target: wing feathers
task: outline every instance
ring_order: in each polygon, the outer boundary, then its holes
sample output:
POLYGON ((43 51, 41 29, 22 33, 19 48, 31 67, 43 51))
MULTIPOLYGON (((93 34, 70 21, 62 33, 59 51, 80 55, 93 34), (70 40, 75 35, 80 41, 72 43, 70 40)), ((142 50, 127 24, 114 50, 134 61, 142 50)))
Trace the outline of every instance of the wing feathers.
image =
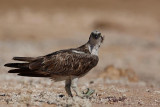
POLYGON ((50 75, 37 74, 31 73, 20 73, 17 75, 22 76, 35 77, 50 77, 50 75))
POLYGON ((9 73, 20 73, 31 72, 29 69, 12 69, 7 72, 9 73))
POLYGON ((41 59, 38 59, 34 61, 29 64, 29 69, 34 70, 40 69, 42 65, 43 61, 43 58, 39 58, 41 59))
POLYGON ((56 75, 63 76, 68 76, 73 75, 78 76, 83 75, 89 71, 91 69, 97 65, 98 61, 98 56, 93 55, 86 53, 78 53, 77 51, 67 50, 69 51, 65 50, 64 51, 60 51, 53 53, 49 55, 34 58, 32 57, 15 57, 12 59, 16 60, 21 61, 26 61, 29 63, 9 63, 4 65, 8 67, 18 68, 20 69, 14 69, 7 72, 12 73, 18 73, 18 75, 22 76, 41 77, 47 77, 56 75))
POLYGON ((4 66, 16 68, 28 68, 29 67, 29 63, 8 63, 4 65, 4 66))
POLYGON ((13 57, 13 60, 21 61, 25 61, 30 62, 35 60, 37 58, 31 57, 13 57))
POLYGON ((43 65, 41 66, 41 70, 44 70, 42 71, 47 72, 55 75, 68 76, 73 75, 78 76, 82 75, 86 73, 91 69, 97 65, 98 61, 98 56, 93 55, 84 53, 77 53, 69 51, 67 52, 63 52, 56 55, 54 55, 48 59, 49 58, 44 58, 43 65))
POLYGON ((19 76, 23 76, 36 77, 50 77, 50 74, 42 72, 38 72, 27 69, 11 69, 13 70, 9 70, 8 73, 18 73, 19 76))

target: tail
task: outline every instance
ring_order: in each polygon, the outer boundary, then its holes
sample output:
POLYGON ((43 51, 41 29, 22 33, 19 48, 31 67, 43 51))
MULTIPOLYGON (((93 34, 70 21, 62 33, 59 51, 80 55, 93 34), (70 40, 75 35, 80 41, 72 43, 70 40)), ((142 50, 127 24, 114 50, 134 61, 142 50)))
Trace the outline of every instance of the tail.
POLYGON ((13 57, 13 60, 24 61, 30 62, 35 60, 37 58, 31 57, 13 57))
POLYGON ((36 61, 34 60, 38 59, 38 57, 13 57, 13 60, 21 61, 25 61, 29 63, 8 63, 3 66, 9 67, 18 68, 26 68, 24 69, 29 68, 29 64, 33 61, 36 61))
POLYGON ((23 76, 34 77, 50 77, 50 74, 44 74, 34 71, 33 71, 29 69, 12 69, 7 72, 9 73, 18 73, 19 76, 23 76))
POLYGON ((8 67, 19 68, 17 69, 12 69, 7 72, 10 73, 18 73, 19 76, 23 76, 34 77, 50 77, 50 74, 43 72, 39 72, 35 70, 30 70, 28 66, 29 66, 29 63, 6 63, 8 64, 3 65, 8 67))
POLYGON ((29 63, 8 63, 4 65, 4 66, 8 67, 17 68, 24 69, 28 69, 29 67, 29 63))
MULTIPOLYGON (((34 69, 30 69, 29 65, 31 64, 33 68, 33 65, 35 66, 36 69, 36 67, 34 63, 32 64, 31 63, 37 60, 38 61, 42 59, 43 58, 37 57, 13 57, 13 60, 22 61, 26 61, 26 63, 8 63, 3 66, 14 68, 15 68, 17 69, 12 69, 7 72, 10 73, 18 73, 19 76, 23 76, 36 77, 50 77, 50 74, 46 72, 40 71, 42 70, 34 69)), ((39 66, 38 64, 40 63, 37 64, 36 62, 36 64, 39 66)))

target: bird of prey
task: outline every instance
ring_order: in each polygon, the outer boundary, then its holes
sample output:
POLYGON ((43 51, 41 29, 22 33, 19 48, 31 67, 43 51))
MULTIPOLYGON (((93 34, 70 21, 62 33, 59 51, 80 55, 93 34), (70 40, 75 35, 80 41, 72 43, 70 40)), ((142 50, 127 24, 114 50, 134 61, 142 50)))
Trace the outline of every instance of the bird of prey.
POLYGON ((78 87, 77 84, 78 79, 88 73, 92 68, 96 66, 99 60, 98 55, 98 50, 104 38, 101 34, 101 33, 97 31, 92 31, 94 32, 91 32, 88 42, 81 46, 77 48, 74 48, 57 51, 50 54, 44 56, 34 57, 13 57, 13 60, 20 61, 25 61, 21 63, 8 63, 3 66, 15 68, 10 70, 9 69, 8 73, 18 73, 19 76, 39 77, 48 77, 54 80, 55 81, 61 81, 65 80, 65 89, 67 93, 70 97, 73 97, 71 90, 71 87, 77 96, 83 97, 92 94, 93 91, 86 93, 84 93, 80 92, 78 87))

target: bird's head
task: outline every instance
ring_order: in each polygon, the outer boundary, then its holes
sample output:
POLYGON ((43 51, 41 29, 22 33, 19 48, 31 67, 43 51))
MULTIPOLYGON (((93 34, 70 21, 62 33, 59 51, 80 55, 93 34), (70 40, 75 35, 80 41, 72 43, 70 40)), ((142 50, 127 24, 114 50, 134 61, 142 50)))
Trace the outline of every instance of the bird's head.
POLYGON ((89 41, 88 41, 90 45, 95 46, 97 46, 98 44, 99 48, 104 39, 104 35, 103 37, 100 32, 96 31, 92 31, 94 32, 91 32, 89 39, 89 41))

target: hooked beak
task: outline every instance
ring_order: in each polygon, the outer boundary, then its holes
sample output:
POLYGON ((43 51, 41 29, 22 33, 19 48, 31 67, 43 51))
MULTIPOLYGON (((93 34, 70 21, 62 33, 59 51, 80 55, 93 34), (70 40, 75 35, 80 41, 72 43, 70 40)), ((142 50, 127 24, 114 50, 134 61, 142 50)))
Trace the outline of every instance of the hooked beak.
POLYGON ((104 40, 104 36, 101 36, 101 42, 102 44, 104 40))

